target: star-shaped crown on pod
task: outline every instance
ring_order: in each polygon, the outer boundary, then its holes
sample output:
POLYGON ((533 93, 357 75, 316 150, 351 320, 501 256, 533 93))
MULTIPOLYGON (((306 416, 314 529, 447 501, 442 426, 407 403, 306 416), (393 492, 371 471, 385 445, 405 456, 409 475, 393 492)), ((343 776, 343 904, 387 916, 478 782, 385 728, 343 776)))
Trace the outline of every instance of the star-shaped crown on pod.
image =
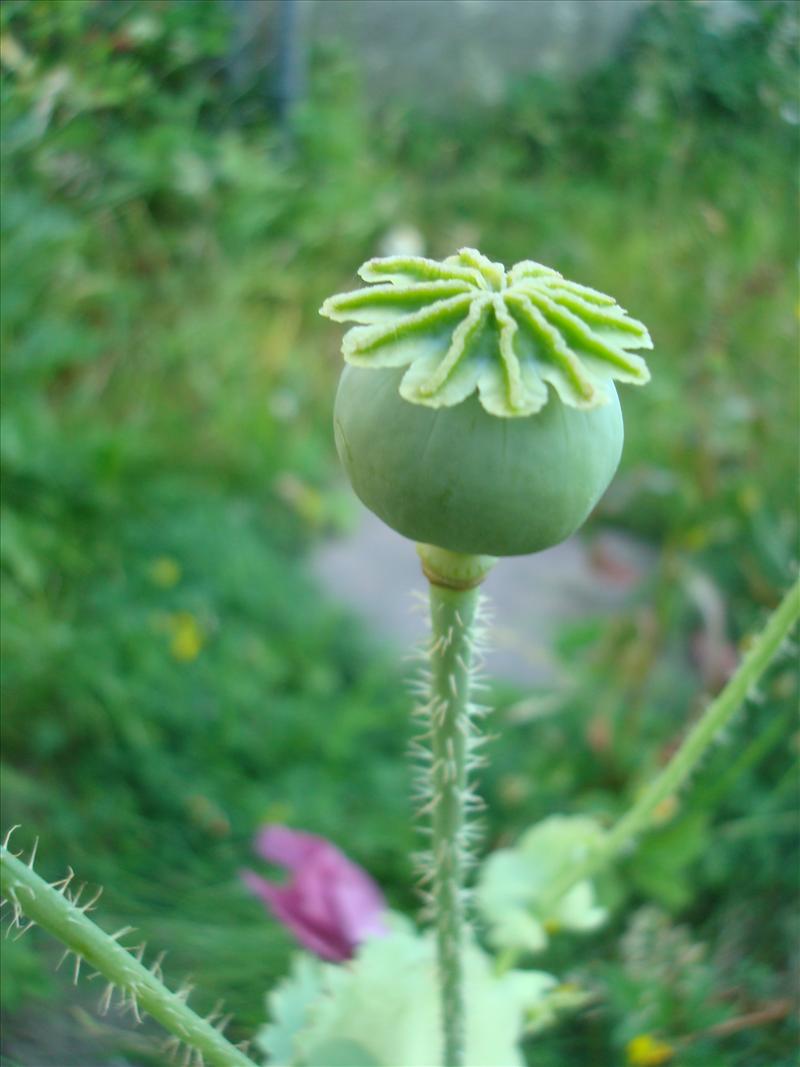
POLYGON ((406 401, 435 408, 459 404, 477 389, 482 406, 492 415, 503 417, 532 416, 547 403, 549 383, 566 405, 587 410, 606 403, 610 380, 644 385, 650 377, 645 361, 630 350, 653 348, 646 326, 629 316, 610 296, 566 279, 555 270, 526 259, 509 270, 469 247, 441 262, 420 257, 389 257, 368 260, 357 272, 369 287, 327 298, 319 313, 335 321, 357 323, 343 337, 342 352, 347 363, 365 367, 409 367, 400 384, 400 394, 406 401))

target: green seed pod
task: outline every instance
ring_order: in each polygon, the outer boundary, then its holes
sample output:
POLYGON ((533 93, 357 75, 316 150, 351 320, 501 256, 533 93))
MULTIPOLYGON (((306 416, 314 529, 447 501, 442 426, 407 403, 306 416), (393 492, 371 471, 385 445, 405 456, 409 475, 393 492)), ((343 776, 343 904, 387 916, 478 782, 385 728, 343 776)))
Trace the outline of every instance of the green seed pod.
POLYGON ((416 541, 463 553, 504 556, 535 552, 564 540, 582 524, 610 481, 620 460, 624 426, 618 400, 589 411, 574 410, 554 397, 536 417, 500 420, 486 412, 474 396, 454 407, 434 409, 404 401, 397 390, 402 371, 346 367, 339 384, 334 415, 337 450, 354 489, 363 503, 393 529, 416 541))
POLYGON ((358 497, 391 527, 410 538, 456 552, 498 556, 532 553, 564 540, 582 524, 607 487, 619 463, 624 426, 613 380, 642 384, 650 378, 644 361, 630 349, 653 347, 646 329, 606 295, 569 281, 548 268, 526 260, 508 271, 469 248, 441 263, 416 257, 370 260, 358 273, 373 286, 328 299, 321 311, 331 319, 358 323, 344 337, 343 350, 347 362, 336 398, 335 427, 338 452, 358 497))

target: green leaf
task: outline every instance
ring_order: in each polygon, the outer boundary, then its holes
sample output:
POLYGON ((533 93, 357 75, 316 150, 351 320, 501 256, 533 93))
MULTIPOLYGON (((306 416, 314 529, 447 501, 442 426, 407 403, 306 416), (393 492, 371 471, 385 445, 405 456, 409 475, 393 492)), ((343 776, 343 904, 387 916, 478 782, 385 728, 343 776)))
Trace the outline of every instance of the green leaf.
MULTIPOLYGON (((353 962, 343 966, 324 964, 301 956, 296 962, 291 976, 269 998, 274 1020, 262 1030, 257 1042, 269 1056, 268 1063, 285 1067, 359 1067, 369 1065, 380 1067, 432 1067, 442 1062, 441 1032, 435 944, 431 934, 419 934, 408 924, 398 920, 391 935, 366 942, 353 962)), ((524 1061, 518 1046, 536 1007, 556 985, 556 979, 542 972, 510 971, 498 977, 492 959, 471 942, 464 951, 467 1030, 466 1039, 466 1067, 500 1063, 507 1067, 523 1067, 524 1061)))
POLYGON ((271 1020, 269 1024, 261 1029, 256 1038, 257 1046, 268 1055, 270 1063, 285 1065, 297 1063, 295 1040, 297 1034, 307 1025, 313 1005, 321 994, 322 986, 322 964, 316 959, 302 953, 293 958, 290 975, 268 995, 267 1002, 271 1020))
POLYGON ((378 1061, 362 1046, 350 1040, 333 1039, 316 1046, 311 1054, 304 1062, 304 1067, 379 1067, 378 1061))
POLYGON ((652 832, 643 840, 631 862, 630 872, 633 883, 641 891, 667 908, 679 909, 691 899, 690 866, 703 850, 708 842, 708 816, 703 812, 698 811, 689 813, 659 830, 652 832))
POLYGON ((489 939, 495 947, 536 953, 546 946, 549 934, 559 930, 588 931, 595 929, 605 920, 606 912, 595 903, 593 887, 589 881, 578 882, 560 899, 552 900, 552 889, 571 868, 585 860, 588 854, 600 844, 604 832, 593 819, 579 816, 553 816, 535 825, 523 835, 516 847, 497 851, 488 858, 480 872, 476 894, 477 905, 489 928, 489 939))

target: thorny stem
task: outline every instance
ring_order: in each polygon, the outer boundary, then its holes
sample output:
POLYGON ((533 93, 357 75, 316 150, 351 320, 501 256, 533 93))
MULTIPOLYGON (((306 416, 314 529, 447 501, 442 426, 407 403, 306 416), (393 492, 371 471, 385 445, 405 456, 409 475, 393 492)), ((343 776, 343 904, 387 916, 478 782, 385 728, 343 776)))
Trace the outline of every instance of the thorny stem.
POLYGON ((635 804, 610 830, 599 847, 581 864, 569 871, 553 886, 550 899, 556 902, 577 883, 595 874, 650 826, 654 812, 662 801, 677 791, 690 775, 748 696, 753 694, 761 677, 800 617, 800 580, 798 580, 769 618, 763 630, 753 641, 737 669, 721 692, 708 706, 669 762, 641 794, 635 804))
POLYGON ((432 837, 431 893, 437 946, 443 1031, 444 1067, 462 1067, 465 1053, 465 1030, 463 976, 463 946, 465 915, 464 875, 468 860, 469 830, 467 819, 472 797, 467 782, 470 765, 474 763, 471 719, 476 710, 471 703, 471 672, 475 640, 475 621, 480 595, 477 586, 491 564, 483 559, 421 549, 423 566, 430 583, 430 615, 431 623, 429 709, 428 720, 431 761, 429 805, 432 837))
POLYGON ((40 878, 28 863, 23 862, 4 846, 0 850, 0 880, 3 896, 14 906, 14 925, 18 925, 23 914, 30 924, 38 924, 63 943, 76 958, 75 977, 83 960, 107 979, 108 984, 102 1000, 105 1009, 117 988, 124 1007, 129 1007, 138 1020, 140 1011, 147 1012, 173 1035, 172 1046, 176 1049, 180 1043, 193 1051, 192 1064, 206 1064, 215 1067, 255 1067, 254 1063, 222 1035, 225 1020, 216 1021, 214 1012, 208 1019, 201 1018, 185 1003, 189 990, 171 992, 159 978, 160 968, 157 961, 149 970, 140 960, 144 949, 128 951, 117 940, 131 932, 127 927, 113 935, 106 934, 86 914, 92 903, 79 905, 77 899, 69 896, 68 886, 72 876, 53 886, 40 878))
POLYGON ((432 658, 432 698, 438 702, 432 711, 432 779, 434 808, 432 812, 433 894, 444 1031, 444 1062, 447 1067, 461 1067, 464 1054, 464 1018, 462 964, 462 933, 464 923, 462 837, 465 821, 463 795, 466 788, 466 707, 469 697, 469 667, 470 650, 468 633, 479 595, 477 590, 455 591, 431 585, 430 598, 433 642, 450 640, 432 658))

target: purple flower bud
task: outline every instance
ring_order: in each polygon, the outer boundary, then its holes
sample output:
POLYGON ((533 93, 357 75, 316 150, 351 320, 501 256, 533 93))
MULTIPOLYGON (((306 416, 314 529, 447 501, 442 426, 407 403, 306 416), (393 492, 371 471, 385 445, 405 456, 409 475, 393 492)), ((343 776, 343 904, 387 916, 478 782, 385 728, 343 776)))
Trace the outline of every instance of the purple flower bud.
POLYGON ((359 944, 368 938, 385 935, 388 931, 383 916, 387 906, 382 894, 372 878, 331 843, 323 838, 277 825, 267 825, 259 832, 254 843, 255 851, 266 860, 287 868, 293 877, 285 884, 280 885, 269 881, 249 870, 241 873, 248 888, 264 901, 274 916, 289 929, 303 946, 326 960, 341 962, 351 958, 359 944))

